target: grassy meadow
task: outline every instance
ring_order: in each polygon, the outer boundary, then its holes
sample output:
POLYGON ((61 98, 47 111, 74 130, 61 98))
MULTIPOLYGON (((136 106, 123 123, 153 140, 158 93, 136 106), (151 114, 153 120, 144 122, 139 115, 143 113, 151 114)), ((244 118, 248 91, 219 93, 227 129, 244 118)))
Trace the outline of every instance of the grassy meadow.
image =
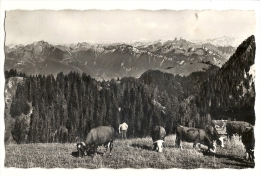
POLYGON ((109 152, 104 154, 105 150, 102 146, 98 148, 98 154, 93 157, 91 156, 85 156, 82 158, 78 158, 76 154, 76 146, 72 143, 64 143, 66 144, 57 143, 20 144, 22 145, 10 144, 5 146, 6 155, 5 156, 5 167, 28 168, 33 168, 37 167, 44 168, 88 168, 92 169, 99 168, 112 168, 116 169, 125 168, 155 168, 159 169, 178 168, 186 169, 203 168, 210 168, 214 169, 225 168, 234 168, 238 169, 249 168, 254 168, 254 162, 249 162, 244 160, 245 152, 244 146, 241 141, 239 141, 237 136, 231 141, 225 141, 225 147, 220 149, 219 145, 215 154, 204 151, 203 150, 207 147, 202 145, 202 152, 198 151, 198 147, 194 150, 192 147, 192 143, 183 142, 184 151, 175 147, 175 135, 166 136, 166 146, 164 149, 163 153, 158 153, 152 150, 152 140, 150 137, 144 138, 137 138, 124 140, 116 139, 114 142, 114 147, 112 152, 112 156, 108 156, 109 152))

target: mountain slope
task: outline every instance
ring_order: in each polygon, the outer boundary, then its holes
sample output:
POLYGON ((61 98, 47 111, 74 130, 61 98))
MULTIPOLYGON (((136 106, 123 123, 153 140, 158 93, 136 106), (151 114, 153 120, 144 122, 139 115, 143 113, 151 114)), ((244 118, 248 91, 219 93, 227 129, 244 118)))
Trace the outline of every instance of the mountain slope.
POLYGON ((217 73, 204 82, 204 84, 197 101, 201 110, 210 112, 215 118, 234 118, 238 120, 244 120, 254 124, 255 120, 255 114, 254 110, 255 98, 255 79, 254 70, 255 52, 256 48, 254 35, 250 37, 244 41, 238 47, 236 51, 217 73))

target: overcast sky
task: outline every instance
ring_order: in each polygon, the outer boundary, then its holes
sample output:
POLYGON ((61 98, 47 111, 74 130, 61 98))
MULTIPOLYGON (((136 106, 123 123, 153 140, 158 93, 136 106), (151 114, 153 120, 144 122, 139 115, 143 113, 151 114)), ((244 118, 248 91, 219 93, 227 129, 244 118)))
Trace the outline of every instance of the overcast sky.
POLYGON ((36 41, 43 40, 53 44, 75 43, 82 42, 93 42, 97 43, 108 42, 126 42, 141 41, 168 40, 181 37, 190 40, 201 40, 217 38, 225 36, 237 38, 246 38, 255 33, 255 16, 254 11, 230 10, 226 11, 208 10, 201 11, 185 10, 181 11, 167 10, 154 11, 146 10, 137 10, 133 11, 119 10, 108 11, 102 10, 94 10, 80 11, 74 10, 52 11, 43 10, 31 11, 16 11, 6 11, 5 25, 6 39, 6 44, 28 44, 36 41))

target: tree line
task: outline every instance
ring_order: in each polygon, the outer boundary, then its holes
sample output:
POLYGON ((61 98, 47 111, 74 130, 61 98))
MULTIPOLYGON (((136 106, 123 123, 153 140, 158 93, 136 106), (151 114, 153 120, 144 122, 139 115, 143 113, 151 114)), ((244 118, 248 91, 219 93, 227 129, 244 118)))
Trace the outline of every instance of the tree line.
POLYGON ((204 123, 206 118, 211 118, 207 115, 200 115, 195 104, 190 104, 189 97, 187 90, 184 90, 180 82, 184 84, 180 76, 168 75, 164 73, 157 78, 162 81, 152 84, 151 80, 158 79, 150 77, 157 73, 149 72, 138 79, 129 77, 116 80, 102 81, 98 81, 88 75, 75 72, 71 72, 68 74, 59 73, 55 78, 53 75, 28 75, 17 73, 13 71, 6 71, 6 78, 14 76, 24 76, 23 82, 18 83, 15 94, 10 105, 10 114, 14 122, 11 132, 13 139, 18 143, 35 143, 58 142, 68 142, 83 141, 90 129, 102 125, 109 125, 113 127, 117 130, 120 123, 124 121, 129 125, 128 134, 129 137, 140 137, 149 136, 153 125, 160 125, 165 127, 168 134, 175 132, 174 128, 178 123, 185 125, 189 124, 195 126, 204 123))

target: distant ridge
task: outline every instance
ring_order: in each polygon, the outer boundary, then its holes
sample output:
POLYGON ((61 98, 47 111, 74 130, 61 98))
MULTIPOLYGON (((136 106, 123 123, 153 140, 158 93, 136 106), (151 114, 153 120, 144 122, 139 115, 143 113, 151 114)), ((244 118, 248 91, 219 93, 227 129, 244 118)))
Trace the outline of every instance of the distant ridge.
POLYGON ((211 39, 209 39, 202 41, 196 41, 194 42, 202 44, 209 43, 216 46, 231 46, 235 48, 236 48, 243 42, 244 38, 240 37, 242 38, 235 38, 224 36, 223 37, 211 39))
POLYGON ((5 70, 14 69, 28 74, 51 74, 55 75, 61 72, 66 73, 73 71, 81 73, 84 72, 97 79, 104 80, 113 78, 133 76, 137 78, 144 72, 150 69, 166 69, 171 73, 175 74, 188 75, 195 71, 202 71, 209 68, 208 63, 220 67, 228 60, 229 56, 233 54, 235 48, 229 47, 217 47, 213 45, 198 44, 182 39, 175 39, 177 40, 157 41, 150 43, 145 43, 139 42, 134 45, 121 43, 109 44, 93 44, 85 42, 75 44, 57 45, 52 45, 44 41, 40 41, 27 45, 19 45, 5 46, 5 54, 6 58, 5 63, 5 70))

